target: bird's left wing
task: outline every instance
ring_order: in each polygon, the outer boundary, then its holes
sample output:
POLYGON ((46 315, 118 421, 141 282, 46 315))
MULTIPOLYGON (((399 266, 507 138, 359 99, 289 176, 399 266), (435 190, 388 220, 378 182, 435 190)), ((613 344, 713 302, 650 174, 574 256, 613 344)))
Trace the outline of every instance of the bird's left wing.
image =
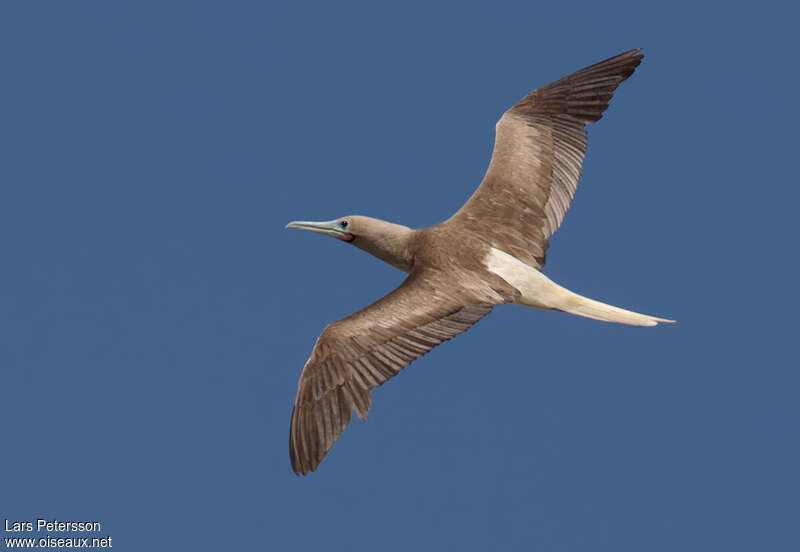
POLYGON ((300 377, 290 428, 290 458, 295 473, 304 474, 315 470, 349 422, 353 408, 362 420, 366 418, 372 399, 370 389, 382 384, 410 363, 441 343, 465 331, 491 311, 493 305, 510 300, 500 291, 477 285, 469 290, 446 285, 446 274, 433 270, 412 272, 398 288, 369 306, 326 327, 318 339, 300 377))
POLYGON ((483 238, 494 246, 535 267, 543 268, 549 238, 559 227, 576 191, 587 143, 585 126, 600 119, 619 84, 632 74, 643 58, 638 49, 626 52, 585 68, 530 93, 505 113, 497 123, 494 151, 484 180, 469 200, 450 220, 472 227, 480 227, 483 238))

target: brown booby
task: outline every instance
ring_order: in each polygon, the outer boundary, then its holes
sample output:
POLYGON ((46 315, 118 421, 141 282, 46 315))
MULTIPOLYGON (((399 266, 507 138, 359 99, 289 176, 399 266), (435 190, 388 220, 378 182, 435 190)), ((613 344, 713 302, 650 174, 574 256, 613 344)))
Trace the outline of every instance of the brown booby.
POLYGON ((416 229, 364 216, 348 216, 325 222, 294 221, 285 226, 328 235, 350 243, 409 274, 398 288, 369 306, 327 326, 318 339, 300 377, 290 427, 290 460, 296 474, 305 474, 316 469, 350 421, 352 409, 364 421, 372 403, 371 389, 380 385, 433 348, 470 328, 496 305, 511 303, 566 312, 599 320, 639 326, 652 326, 669 320, 629 311, 580 296, 553 282, 542 273, 549 237, 558 229, 576 190, 586 147, 586 125, 600 120, 617 86, 631 75, 644 57, 637 48, 595 64, 529 93, 498 120, 493 155, 484 179, 469 200, 450 219, 429 228, 416 229))

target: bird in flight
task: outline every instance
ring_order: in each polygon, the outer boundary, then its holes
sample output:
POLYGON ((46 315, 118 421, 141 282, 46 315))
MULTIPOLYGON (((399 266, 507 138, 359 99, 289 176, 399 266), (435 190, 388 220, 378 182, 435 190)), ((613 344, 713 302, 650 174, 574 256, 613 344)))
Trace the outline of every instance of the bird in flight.
POLYGON ((578 295, 551 281, 542 273, 548 241, 560 225, 574 195, 582 167, 586 145, 586 125, 600 120, 617 86, 631 76, 643 57, 636 48, 585 68, 528 94, 502 115, 497 124, 494 148, 486 175, 470 199, 445 222, 420 230, 364 216, 347 216, 326 222, 294 221, 285 227, 329 235, 359 248, 409 274, 398 288, 365 308, 325 327, 301 373, 290 425, 290 462, 295 473, 304 475, 316 469, 350 421, 352 410, 364 421, 373 401, 371 391, 434 347, 467 330, 497 305, 510 303, 571 313, 598 320, 638 326, 652 326, 669 320, 629 311, 578 295))

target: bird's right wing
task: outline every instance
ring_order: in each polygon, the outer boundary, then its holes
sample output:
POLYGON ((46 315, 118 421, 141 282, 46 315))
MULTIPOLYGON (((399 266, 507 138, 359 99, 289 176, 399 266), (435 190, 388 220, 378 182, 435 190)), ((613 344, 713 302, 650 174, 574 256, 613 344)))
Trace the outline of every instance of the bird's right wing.
POLYGON ((583 69, 530 93, 505 113, 497 123, 494 150, 485 178, 474 194, 451 219, 476 228, 496 247, 532 266, 543 268, 549 238, 559 227, 574 195, 581 172, 587 142, 585 125, 598 121, 607 107, 617 86, 632 74, 643 58, 637 48, 583 69))
POLYGON ((397 289, 369 306, 326 327, 320 336, 301 374, 290 427, 290 456, 293 469, 298 474, 314 471, 350 421, 353 408, 361 419, 365 419, 372 403, 371 388, 381 385, 404 367, 436 346, 465 331, 491 311, 493 305, 508 301, 499 292, 487 287, 485 291, 457 289, 447 283, 445 274, 431 270, 411 273, 397 289))

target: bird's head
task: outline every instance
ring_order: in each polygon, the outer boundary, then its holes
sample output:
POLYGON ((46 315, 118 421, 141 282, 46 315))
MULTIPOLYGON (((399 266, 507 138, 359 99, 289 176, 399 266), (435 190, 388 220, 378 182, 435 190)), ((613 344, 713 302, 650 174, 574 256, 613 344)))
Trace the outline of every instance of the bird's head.
POLYGON ((364 216, 347 216, 324 222, 295 221, 288 223, 286 227, 314 232, 331 236, 352 244, 402 270, 406 271, 410 270, 413 260, 410 241, 414 232, 408 227, 364 216))
POLYGON ((357 219, 360 217, 346 216, 330 221, 322 222, 300 221, 294 221, 287 224, 285 228, 291 228, 309 231, 323 234, 337 238, 346 242, 352 242, 355 238, 357 234, 357 219))

